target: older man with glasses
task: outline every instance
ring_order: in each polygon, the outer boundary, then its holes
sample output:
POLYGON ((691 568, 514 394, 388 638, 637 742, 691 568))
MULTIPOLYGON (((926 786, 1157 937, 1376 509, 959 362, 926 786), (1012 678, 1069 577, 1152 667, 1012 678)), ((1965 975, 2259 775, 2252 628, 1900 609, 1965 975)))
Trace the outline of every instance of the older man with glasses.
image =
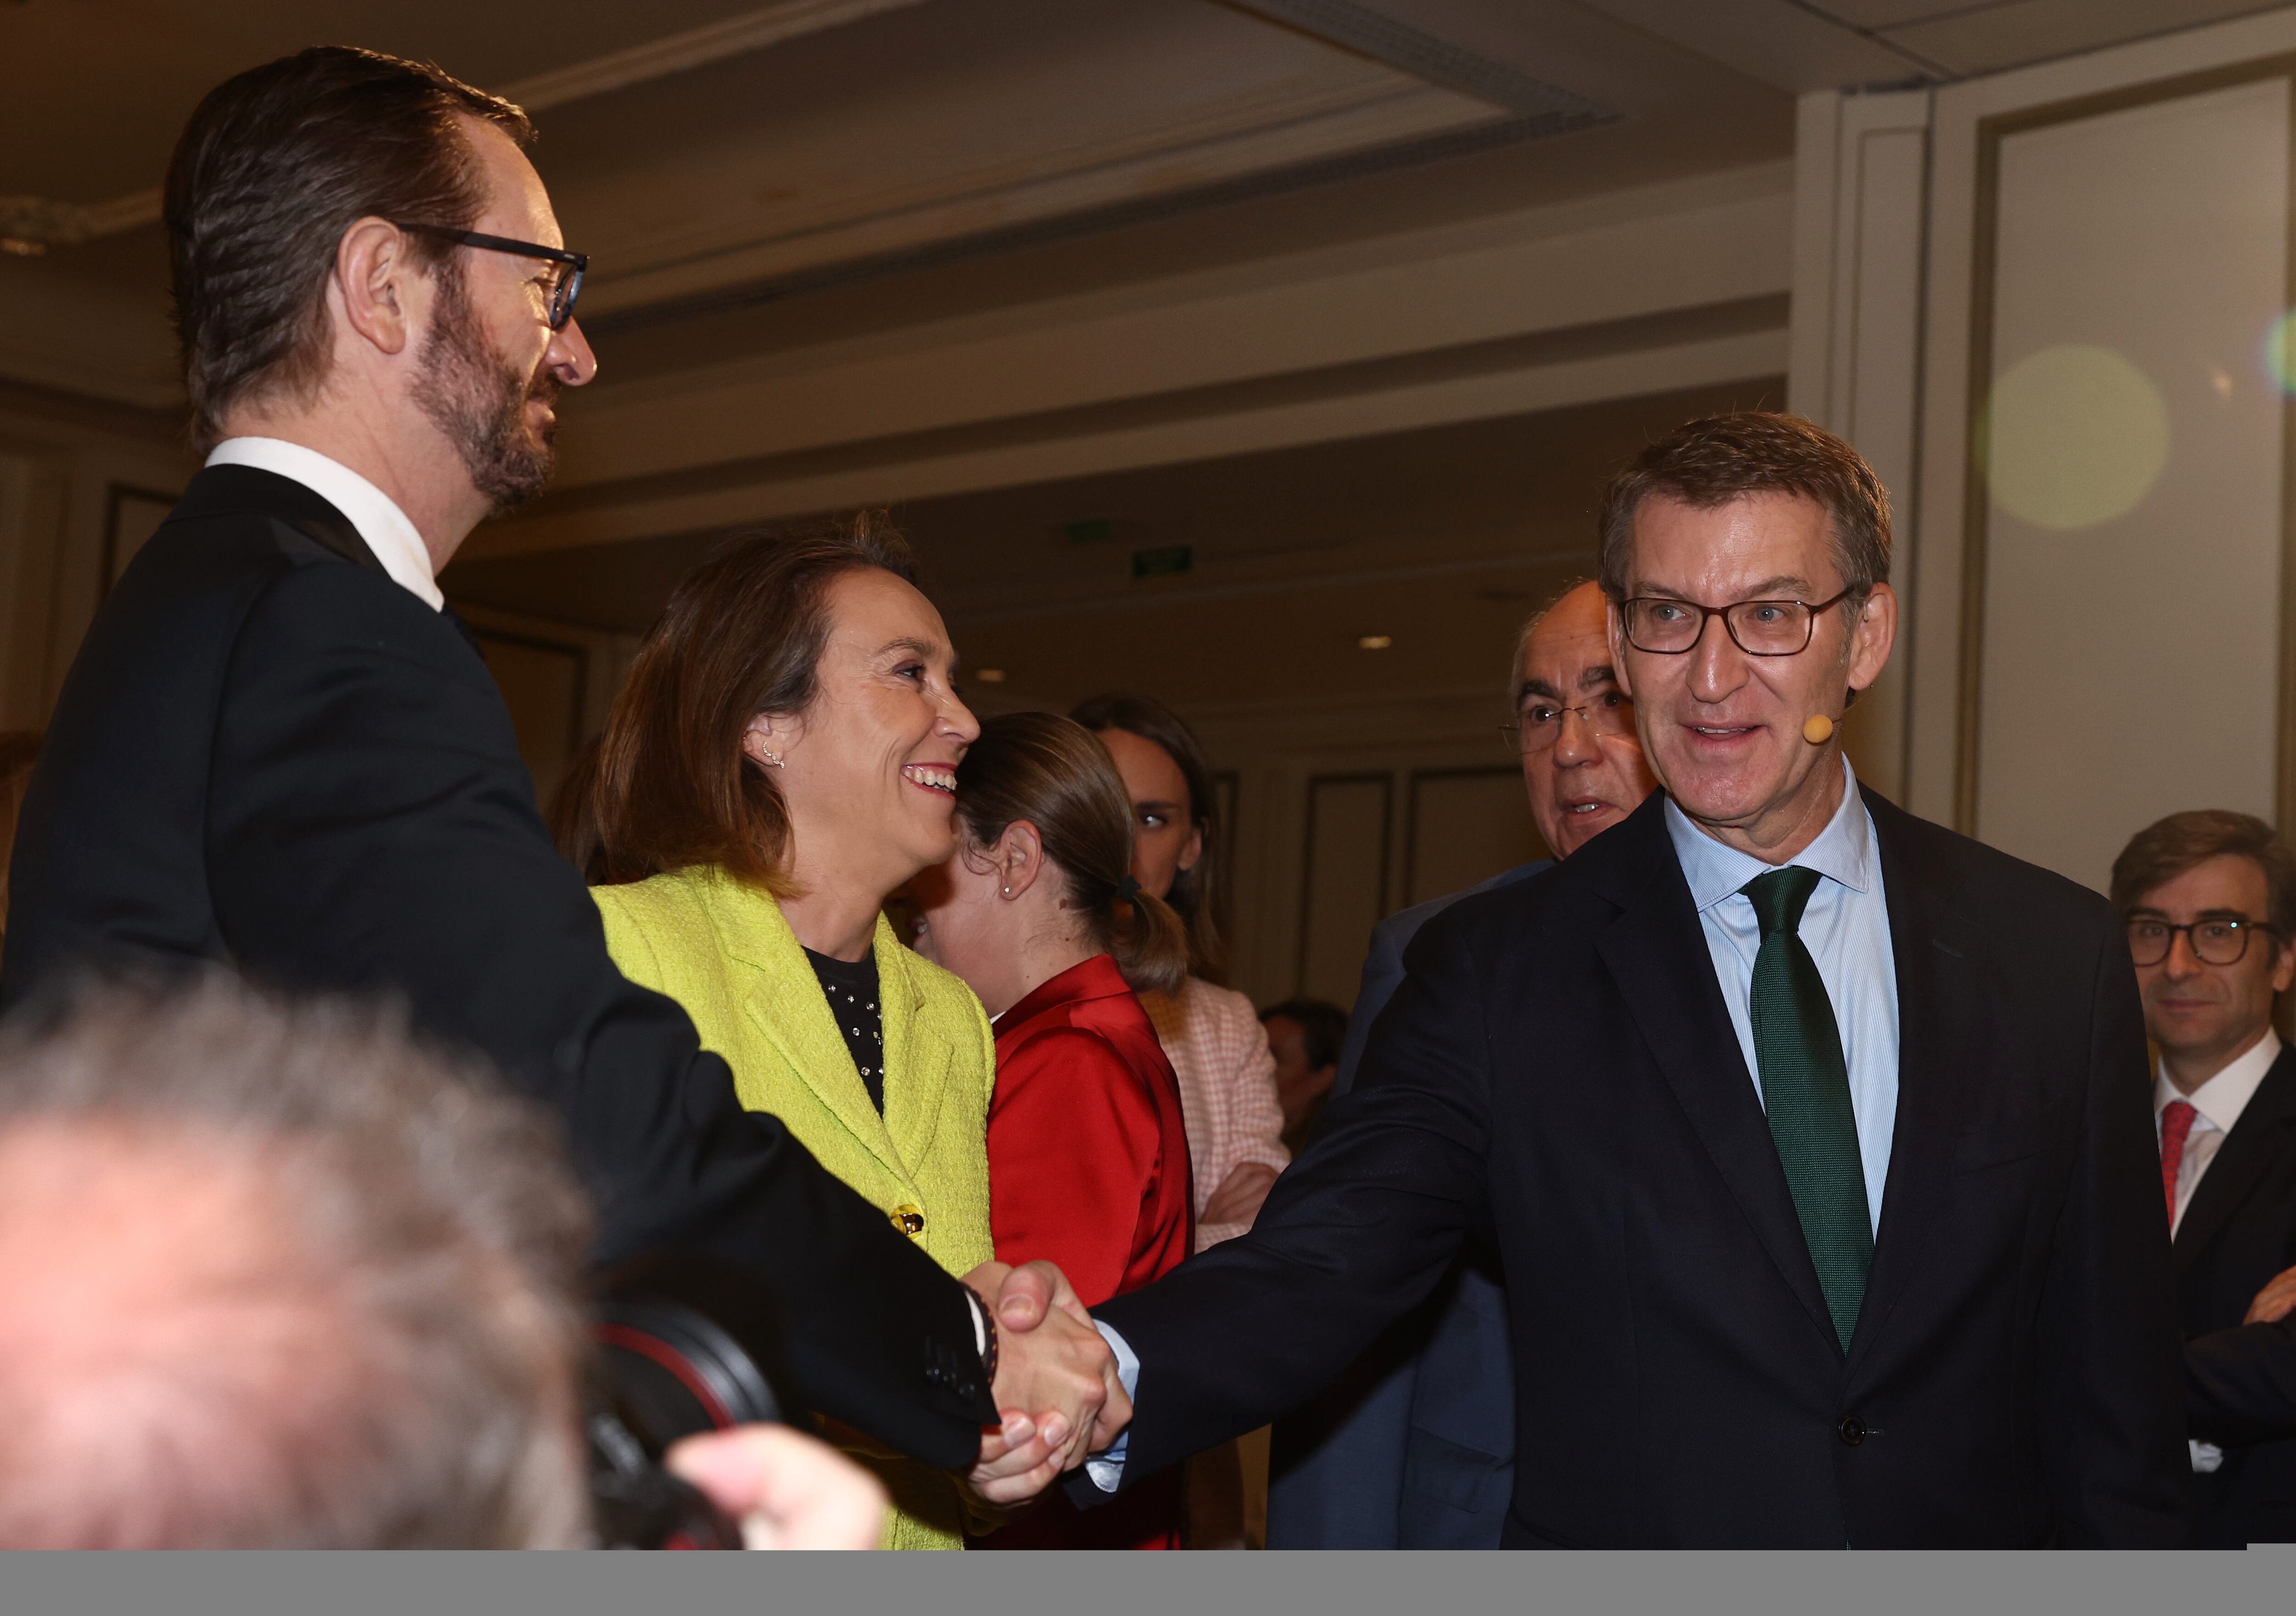
POLYGON ((2153 1087, 2163 1205, 2172 1231, 2185 1353, 2195 1543, 2202 1547, 2296 1541, 2296 1325, 2287 1320, 2289 1284, 2272 1280, 2296 1260, 2296 1059, 2271 1025, 2276 1002, 2296 980, 2296 858, 2266 823, 2246 814, 2206 809, 2173 815, 2138 833, 2114 865, 2112 898, 2124 917, 2149 1034, 2160 1054, 2153 1087))

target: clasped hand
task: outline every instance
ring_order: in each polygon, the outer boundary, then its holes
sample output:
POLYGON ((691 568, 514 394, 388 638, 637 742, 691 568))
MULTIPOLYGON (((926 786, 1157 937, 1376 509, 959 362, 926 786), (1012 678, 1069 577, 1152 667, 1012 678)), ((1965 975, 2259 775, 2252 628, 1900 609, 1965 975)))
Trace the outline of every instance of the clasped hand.
POLYGON ((985 1431, 977 1463, 965 1480, 980 1497, 995 1505, 1021 1504, 1034 1497, 1061 1474, 1115 1441, 1131 1417, 1131 1404, 1122 1387, 1114 1357, 1069 1283, 1055 1265, 1037 1260, 1015 1268, 998 1262, 983 1263, 964 1278, 994 1314, 999 1335, 999 1358, 993 1394, 1002 1416, 1002 1426, 985 1431))

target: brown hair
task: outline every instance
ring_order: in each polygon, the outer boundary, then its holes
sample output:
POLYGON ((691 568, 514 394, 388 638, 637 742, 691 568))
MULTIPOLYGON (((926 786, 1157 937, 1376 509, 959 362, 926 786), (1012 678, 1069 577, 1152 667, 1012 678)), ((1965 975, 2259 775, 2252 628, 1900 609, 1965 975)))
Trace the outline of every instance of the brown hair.
POLYGON ((0 1137, 15 1160, 110 1162, 131 1197, 141 1169, 176 1169, 216 1188, 234 1249, 202 1248, 177 1283, 148 1296, 138 1270, 172 1273, 165 1228, 141 1251, 58 1225, 38 1174, 19 1176, 0 1206, 0 1244, 81 1240, 68 1271, 117 1274, 113 1299, 59 1310, 34 1274, 12 1273, 7 1330, 56 1349, 0 1354, 0 1546, 93 1547, 578 1547, 589 1513, 577 1402, 586 1349, 583 1285, 592 1215, 562 1152, 557 1119, 475 1068, 412 1043, 402 1014, 335 1003, 274 1001, 216 972, 176 992, 83 985, 13 1015, 0 1034, 0 1137), (101 1408, 106 1441, 91 1450, 85 1431, 90 1408, 101 1408))
POLYGON ((1849 595, 1843 606, 1854 611, 1890 573, 1891 518, 1887 491, 1866 462, 1848 444, 1802 418, 1779 413, 1744 411, 1693 420, 1644 450, 1613 477, 1605 492, 1600 520, 1600 582, 1611 601, 1624 601, 1629 591, 1634 518, 1644 498, 1654 493, 1699 509, 1711 509, 1751 494, 1785 494, 1808 497, 1824 508, 1830 517, 1836 561, 1849 595))
POLYGON ((1202 838, 1201 855, 1193 869, 1178 871, 1164 902, 1180 916, 1185 926, 1191 974, 1218 984, 1226 983, 1228 960, 1226 939, 1226 896, 1212 775, 1198 740, 1185 724, 1161 703, 1144 695, 1111 692, 1089 699, 1071 710, 1070 718, 1094 733, 1119 729, 1160 747, 1177 765, 1188 790, 1190 819, 1202 838))
POLYGON ((2126 916, 2148 892, 2206 861, 2227 854, 2253 859, 2267 877, 2268 922, 2280 947, 2296 947, 2296 858, 2268 824, 2252 816, 2228 810, 2207 809, 2174 813, 2137 833, 2112 865, 2110 894, 2114 908, 2126 916))
POLYGON ((873 568, 913 582, 910 549, 881 512, 743 537, 720 550, 682 578, 636 656, 594 752, 576 760, 550 816, 561 849, 596 885, 626 882, 690 866, 713 865, 776 896, 789 896, 790 816, 773 773, 744 754, 742 739, 753 717, 805 713, 818 694, 818 668, 831 632, 828 587, 844 573, 873 568))
MULTIPOLYGON (((533 130, 520 108, 453 78, 434 66, 350 47, 321 45, 241 73, 209 92, 193 112, 176 147, 165 181, 163 213, 170 242, 175 316, 196 447, 205 451, 221 436, 221 417, 242 399, 273 393, 308 400, 324 381, 330 360, 324 290, 345 231, 365 217, 464 230, 485 209, 484 174, 456 119, 463 115, 490 122, 524 145, 533 130)), ((453 250, 443 239, 416 233, 406 239, 411 263, 434 267, 453 250)))
POLYGON ((957 812, 974 847, 992 847, 1015 822, 1025 821, 1037 828, 1046 858, 1065 878, 1070 905, 1087 915, 1098 941, 1112 955, 1127 982, 1137 991, 1176 995, 1188 971, 1187 946, 1180 920, 1171 908, 1131 883, 1132 812, 1129 799, 1105 747, 1083 725, 1055 714, 1027 711, 988 718, 958 767, 957 812))

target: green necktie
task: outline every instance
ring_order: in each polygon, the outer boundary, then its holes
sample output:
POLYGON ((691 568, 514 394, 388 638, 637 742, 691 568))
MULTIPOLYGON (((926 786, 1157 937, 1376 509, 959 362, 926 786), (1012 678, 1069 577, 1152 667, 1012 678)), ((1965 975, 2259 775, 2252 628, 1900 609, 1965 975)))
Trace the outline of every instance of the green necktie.
POLYGON ((1751 1021, 1767 1119, 1838 1339, 1847 1352, 1861 1308, 1874 1251, 1869 1210, 1842 1043, 1823 980, 1797 928, 1821 876, 1813 870, 1790 865, 1759 876, 1742 888, 1759 919, 1761 940, 1751 977, 1751 1021))

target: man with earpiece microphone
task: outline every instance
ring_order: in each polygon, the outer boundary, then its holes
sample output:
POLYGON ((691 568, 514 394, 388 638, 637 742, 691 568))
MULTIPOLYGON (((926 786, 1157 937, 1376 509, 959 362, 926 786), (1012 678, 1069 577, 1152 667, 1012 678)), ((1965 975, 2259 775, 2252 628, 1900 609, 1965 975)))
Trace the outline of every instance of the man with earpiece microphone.
POLYGON ((1125 1484, 1297 1405, 1429 1292, 1471 1228, 1492 1231, 1505 1268, 1515 1392, 1515 1477, 1502 1542, 1513 1547, 2174 1546, 2185 1538, 2179 1348, 2137 999, 2120 923, 2099 895, 1906 814, 1855 781, 1836 726, 1886 665, 1897 628, 1887 494, 1855 450, 1803 420, 1744 412, 1692 422, 1644 452, 1609 487, 1600 533, 1613 666, 1661 792, 1554 869, 1456 903, 1420 930, 1351 1091, 1272 1193, 1252 1231, 1095 1313, 1138 1389, 1125 1458, 1068 1486, 1125 1484))

